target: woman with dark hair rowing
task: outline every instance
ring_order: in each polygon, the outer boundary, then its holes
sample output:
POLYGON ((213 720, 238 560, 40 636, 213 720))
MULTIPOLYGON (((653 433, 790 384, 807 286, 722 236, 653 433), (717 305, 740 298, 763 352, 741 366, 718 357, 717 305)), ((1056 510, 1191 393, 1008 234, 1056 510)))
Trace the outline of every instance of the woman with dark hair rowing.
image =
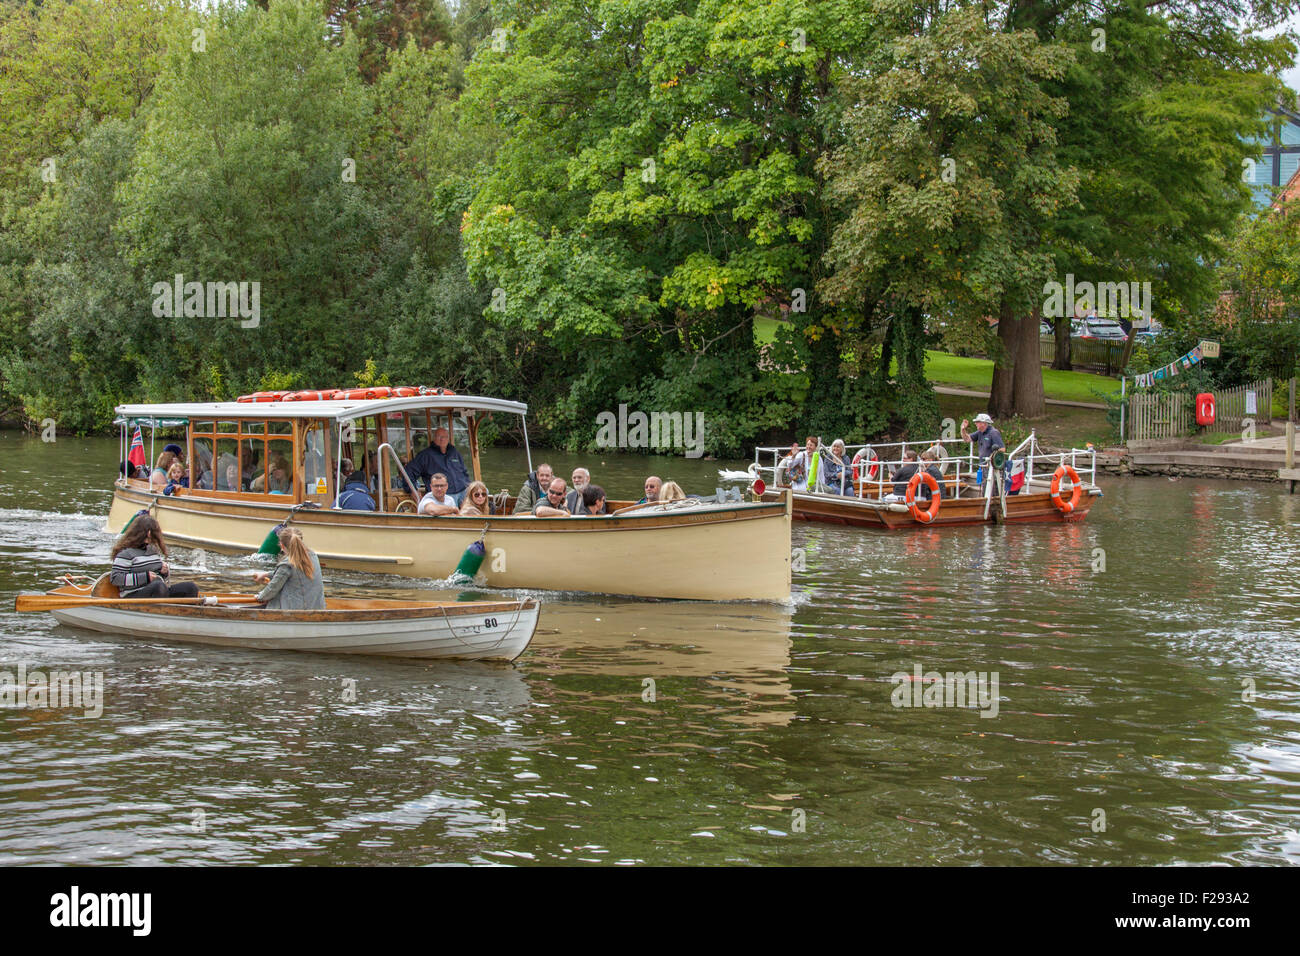
POLYGON ((111 583, 117 586, 122 597, 137 598, 198 597, 198 586, 191 582, 168 584, 169 568, 164 559, 169 555, 158 521, 148 514, 140 514, 134 518, 112 549, 111 583))
POLYGON ((292 527, 280 527, 277 536, 283 556, 271 576, 259 571, 254 574, 254 580, 265 586, 255 599, 270 609, 305 610, 322 610, 326 609, 320 564, 317 555, 308 549, 299 530, 292 527))

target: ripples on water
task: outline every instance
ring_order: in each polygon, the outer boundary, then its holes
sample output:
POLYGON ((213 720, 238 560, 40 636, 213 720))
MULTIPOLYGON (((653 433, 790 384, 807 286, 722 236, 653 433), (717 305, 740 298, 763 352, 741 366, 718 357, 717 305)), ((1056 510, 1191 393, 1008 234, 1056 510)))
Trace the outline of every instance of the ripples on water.
MULTIPOLYGON (((0 666, 104 672, 107 699, 100 719, 65 710, 0 710, 0 862, 436 863, 441 862, 757 863, 1075 863, 1278 862, 1299 860, 1300 711, 1296 499, 1271 486, 1160 480, 1103 481, 1107 494, 1085 523, 882 534, 796 524, 795 543, 805 558, 790 606, 681 604, 545 594, 540 634, 514 667, 245 652, 106 637, 59 626, 49 617, 0 611, 0 666), (891 706, 892 674, 922 671, 996 672, 999 713, 891 706)), ((6 606, 15 592, 46 588, 53 570, 93 574, 107 563, 103 474, 111 474, 116 443, 45 446, 6 435, 0 447, 0 573, 6 606)), ((435 583, 327 571, 330 588, 355 594, 427 595, 435 583)), ((180 550, 176 568, 208 584, 234 585, 247 561, 180 550)), ((609 462, 609 485, 631 492, 645 463, 609 462)), ((697 482, 708 481, 713 463, 698 463, 697 482)))

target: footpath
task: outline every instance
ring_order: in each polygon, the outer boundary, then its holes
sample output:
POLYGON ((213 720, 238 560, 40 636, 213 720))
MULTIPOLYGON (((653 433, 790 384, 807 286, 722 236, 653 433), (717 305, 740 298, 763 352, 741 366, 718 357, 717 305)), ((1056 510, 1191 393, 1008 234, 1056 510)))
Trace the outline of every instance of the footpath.
MULTIPOLYGON (((933 390, 939 394, 967 397, 986 398, 990 397, 988 392, 954 387, 950 386, 934 385, 933 390)), ((1105 410, 1107 406, 1103 404, 1046 398, 1046 404, 1100 410, 1105 410)))

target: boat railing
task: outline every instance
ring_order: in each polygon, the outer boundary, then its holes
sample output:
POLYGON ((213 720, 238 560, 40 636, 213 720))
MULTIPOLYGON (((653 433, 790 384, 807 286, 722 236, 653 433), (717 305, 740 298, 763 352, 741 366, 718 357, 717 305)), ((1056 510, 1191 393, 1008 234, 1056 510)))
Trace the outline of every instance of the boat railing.
MULTIPOLYGON (((917 441, 879 442, 845 446, 844 467, 841 471, 838 487, 825 481, 826 468, 819 468, 815 487, 808 492, 867 497, 870 491, 881 498, 894 491, 890 473, 909 463, 903 456, 909 450, 927 451, 934 448, 939 454, 927 462, 937 466, 946 480, 950 478, 958 488, 965 482, 982 489, 992 475, 987 461, 976 456, 974 441, 967 442, 967 454, 950 454, 943 439, 917 441), (852 479, 854 459, 866 452, 859 462, 859 478, 852 479)), ((1045 466, 1052 472, 1067 461, 1084 482, 1095 485, 1096 453, 1092 446, 1051 453, 1041 449, 1034 430, 1008 453, 1008 460, 1024 462, 1026 483, 1035 479, 1035 464, 1042 470, 1045 466)), ((789 447, 761 446, 756 448, 752 474, 771 474, 773 486, 781 486, 779 471, 782 460, 789 455, 789 447)), ((830 447, 819 443, 818 452, 830 452, 830 447)))
MULTIPOLYGON (((377 462, 379 474, 379 494, 381 498, 385 495, 389 488, 388 476, 385 472, 385 466, 384 451, 387 450, 394 460, 398 471, 416 503, 420 501, 420 495, 391 443, 385 442, 378 447, 377 462)), ((380 511, 384 510, 382 499, 379 503, 380 511)))

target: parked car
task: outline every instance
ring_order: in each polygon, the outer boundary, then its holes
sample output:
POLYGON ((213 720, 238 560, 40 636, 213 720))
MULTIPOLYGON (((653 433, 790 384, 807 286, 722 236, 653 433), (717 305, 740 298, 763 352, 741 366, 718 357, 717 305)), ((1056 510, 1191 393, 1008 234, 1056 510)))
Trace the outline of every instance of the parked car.
POLYGON ((1076 319, 1072 324, 1072 335, 1079 338, 1119 342, 1126 341, 1128 337, 1119 323, 1110 319, 1090 317, 1083 319, 1076 319))

